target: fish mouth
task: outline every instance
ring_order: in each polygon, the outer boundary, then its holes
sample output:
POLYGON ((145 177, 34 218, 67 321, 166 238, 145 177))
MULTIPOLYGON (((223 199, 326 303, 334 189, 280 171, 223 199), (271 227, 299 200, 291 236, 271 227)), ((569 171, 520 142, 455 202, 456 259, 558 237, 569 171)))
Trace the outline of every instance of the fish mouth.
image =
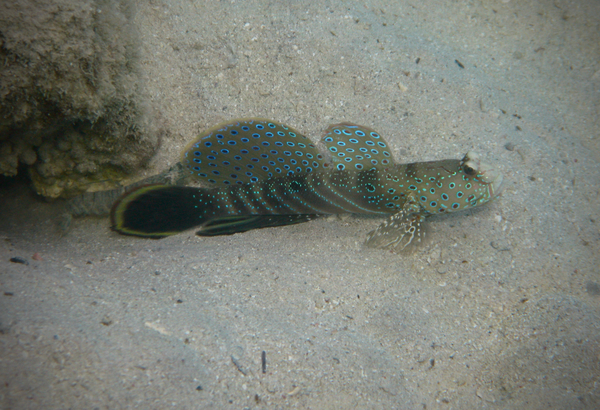
POLYGON ((490 193, 491 198, 495 198, 499 196, 502 192, 504 187, 503 182, 503 177, 502 173, 490 165, 486 163, 480 163, 479 172, 478 174, 481 175, 481 181, 489 185, 490 193))
POLYGON ((492 182, 490 184, 490 193, 493 199, 497 197, 502 193, 504 188, 503 181, 503 175, 499 172, 494 170, 493 174, 494 174, 492 182))
POLYGON ((482 183, 489 185, 490 195, 491 199, 495 198, 501 194, 503 189, 503 176, 500 171, 488 163, 481 161, 480 156, 476 153, 470 150, 465 156, 462 163, 467 163, 475 168, 476 170, 478 178, 482 183))

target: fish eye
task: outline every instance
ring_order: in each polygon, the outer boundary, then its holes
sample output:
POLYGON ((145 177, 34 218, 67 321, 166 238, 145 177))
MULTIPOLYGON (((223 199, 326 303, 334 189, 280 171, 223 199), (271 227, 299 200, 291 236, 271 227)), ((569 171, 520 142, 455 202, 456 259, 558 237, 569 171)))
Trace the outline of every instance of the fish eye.
POLYGON ((466 174, 470 176, 475 175, 476 173, 475 169, 467 165, 464 165, 463 170, 465 173, 466 174))

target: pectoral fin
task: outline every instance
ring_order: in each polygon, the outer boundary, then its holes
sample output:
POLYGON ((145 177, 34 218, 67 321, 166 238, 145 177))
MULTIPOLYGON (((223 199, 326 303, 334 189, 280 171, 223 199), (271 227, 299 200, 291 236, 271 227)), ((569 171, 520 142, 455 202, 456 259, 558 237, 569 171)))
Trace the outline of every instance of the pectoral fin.
POLYGON ((369 247, 373 248, 403 250, 408 246, 412 244, 419 243, 424 235, 424 232, 421 224, 426 218, 419 214, 407 212, 403 210, 388 218, 386 221, 373 231, 368 234, 365 244, 369 247))

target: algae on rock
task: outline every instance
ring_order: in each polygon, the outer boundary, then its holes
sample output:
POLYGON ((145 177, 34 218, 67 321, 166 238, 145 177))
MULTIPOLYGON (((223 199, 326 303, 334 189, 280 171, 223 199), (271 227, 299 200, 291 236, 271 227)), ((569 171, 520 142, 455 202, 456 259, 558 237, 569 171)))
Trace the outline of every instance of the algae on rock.
POLYGON ((37 193, 47 197, 68 197, 88 191, 109 188, 148 161, 159 145, 161 131, 144 95, 143 84, 138 68, 137 40, 132 2, 127 0, 6 0, 0 4, 0 174, 11 176, 27 169, 37 193))

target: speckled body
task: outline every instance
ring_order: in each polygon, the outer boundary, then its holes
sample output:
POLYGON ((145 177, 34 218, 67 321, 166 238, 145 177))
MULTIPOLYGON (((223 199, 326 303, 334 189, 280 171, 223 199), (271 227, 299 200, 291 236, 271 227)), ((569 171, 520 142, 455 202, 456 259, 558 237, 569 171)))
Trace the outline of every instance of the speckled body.
POLYGON ((428 215, 465 209, 489 200, 490 194, 487 185, 480 184, 476 176, 468 176, 461 169, 461 160, 444 160, 429 162, 395 165, 387 169, 373 169, 361 171, 349 170, 334 170, 271 178, 252 184, 246 184, 207 191, 203 196, 203 204, 212 204, 208 208, 213 216, 260 214, 334 214, 347 213, 380 214, 395 213, 404 208, 408 201, 416 199, 421 213, 428 215))

